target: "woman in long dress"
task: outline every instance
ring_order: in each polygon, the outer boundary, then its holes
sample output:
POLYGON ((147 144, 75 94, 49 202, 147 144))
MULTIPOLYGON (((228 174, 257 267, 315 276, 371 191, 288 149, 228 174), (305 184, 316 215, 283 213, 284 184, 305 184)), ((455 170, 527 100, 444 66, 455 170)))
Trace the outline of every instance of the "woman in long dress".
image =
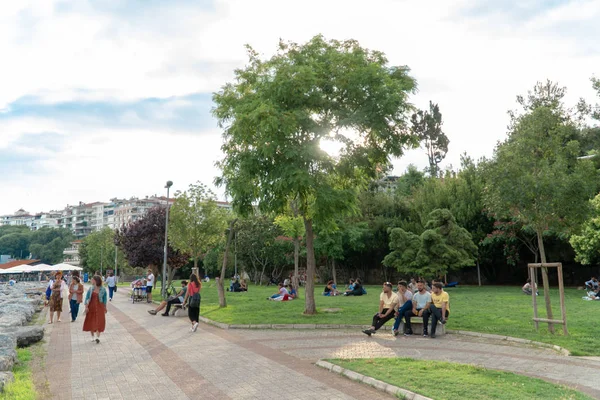
POLYGON ((107 312, 107 291, 102 285, 102 280, 100 276, 96 275, 92 279, 92 287, 89 288, 86 294, 85 303, 85 312, 86 314, 83 326, 83 332, 90 332, 92 337, 92 341, 98 343, 100 342, 99 338, 101 333, 105 331, 105 315, 107 312))
POLYGON ((65 281, 62 278, 62 273, 63 272, 59 271, 55 273, 54 281, 50 283, 51 295, 50 293, 49 305, 50 311, 49 324, 53 324, 54 311, 57 315, 57 322, 61 322, 61 314, 63 306, 63 293, 67 288, 65 281))

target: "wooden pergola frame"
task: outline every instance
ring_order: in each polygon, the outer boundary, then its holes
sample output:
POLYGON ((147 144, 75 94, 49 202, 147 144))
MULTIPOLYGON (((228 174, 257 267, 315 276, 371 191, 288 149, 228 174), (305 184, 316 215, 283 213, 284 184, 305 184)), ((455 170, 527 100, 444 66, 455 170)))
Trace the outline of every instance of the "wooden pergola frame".
MULTIPOLYGON (((532 291, 533 313, 533 320, 535 325, 536 331, 539 330, 539 322, 545 322, 549 324, 559 324, 563 326, 563 332, 566 337, 568 334, 566 316, 564 289, 563 278, 562 263, 529 263, 528 265, 531 282, 532 291), (536 268, 547 268, 550 267, 557 267, 560 300, 561 312, 561 320, 542 318, 538 318, 537 303, 537 285, 536 283, 537 279, 536 268)), ((548 289, 545 286, 544 291, 548 289)))

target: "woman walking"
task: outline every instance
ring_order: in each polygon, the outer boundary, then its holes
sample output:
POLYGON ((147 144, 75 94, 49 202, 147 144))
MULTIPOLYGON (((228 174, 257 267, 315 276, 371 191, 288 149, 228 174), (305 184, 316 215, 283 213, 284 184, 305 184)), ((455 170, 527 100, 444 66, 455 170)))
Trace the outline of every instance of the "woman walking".
POLYGON ((194 332, 197 330, 199 317, 200 307, 200 296, 201 284, 196 275, 191 273, 190 278, 190 282, 188 285, 183 304, 185 305, 187 301, 188 309, 188 316, 192 324, 190 332, 194 332))
POLYGON ((79 306, 83 301, 83 296, 84 288, 80 281, 79 276, 73 276, 72 279, 71 284, 69 288, 69 296, 71 315, 71 322, 75 322, 78 315, 79 310, 79 306))
POLYGON ((67 289, 66 284, 62 278, 62 272, 58 271, 55 275, 54 279, 50 287, 51 291, 49 303, 50 311, 49 325, 53 323, 54 311, 57 315, 57 322, 61 322, 61 318, 60 320, 63 304, 63 291, 67 289))
POLYGON ((86 315, 83 327, 84 332, 90 332, 92 337, 92 341, 99 343, 100 334, 105 331, 105 315, 107 312, 107 294, 106 290, 102 285, 102 278, 96 274, 92 279, 92 287, 87 291, 85 301, 85 309, 86 315), (94 338, 94 334, 96 334, 96 338, 94 338))

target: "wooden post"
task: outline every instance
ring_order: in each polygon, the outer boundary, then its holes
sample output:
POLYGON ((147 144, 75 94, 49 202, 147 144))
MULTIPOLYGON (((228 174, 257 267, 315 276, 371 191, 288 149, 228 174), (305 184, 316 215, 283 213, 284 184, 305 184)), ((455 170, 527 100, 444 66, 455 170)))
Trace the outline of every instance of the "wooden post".
POLYGON ((532 268, 529 268, 529 272, 531 284, 532 296, 534 323, 536 331, 540 330, 539 329, 539 326, 537 308, 537 298, 536 277, 537 273, 536 275, 534 268, 530 267, 532 268))
MULTIPOLYGON (((566 337, 568 333, 566 318, 566 312, 564 292, 563 272, 561 263, 543 263, 534 263, 528 264, 532 288, 532 300, 534 311, 534 316, 533 320, 537 331, 539 327, 539 322, 543 322, 548 323, 549 328, 554 324, 559 324, 563 325, 563 332, 566 337), (547 267, 556 267, 558 274, 559 289, 561 312, 561 320, 554 319, 551 314, 546 317, 548 318, 538 318, 537 313, 536 285, 537 281, 537 272, 536 268, 542 268, 542 274, 546 283, 547 283, 547 267)), ((551 312, 551 306, 549 302, 546 305, 551 312)), ((554 333, 554 329, 550 329, 550 333, 554 333)))
POLYGON ((562 263, 557 268, 558 274, 559 292, 560 298, 560 302, 562 317, 563 332, 566 337, 568 333, 566 318, 566 309, 565 304, 564 289, 563 278, 562 263))

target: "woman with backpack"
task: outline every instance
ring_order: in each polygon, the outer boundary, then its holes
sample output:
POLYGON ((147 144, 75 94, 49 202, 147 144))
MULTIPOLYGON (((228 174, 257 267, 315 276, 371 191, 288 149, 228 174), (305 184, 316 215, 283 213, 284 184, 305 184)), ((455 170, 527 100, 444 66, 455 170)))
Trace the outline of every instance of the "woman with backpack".
POLYGON ((200 306, 200 302, 201 298, 200 296, 201 284, 198 278, 195 274, 190 274, 190 281, 188 285, 183 304, 185 305, 187 301, 188 309, 188 316, 192 324, 190 332, 194 332, 197 330, 199 318, 200 306))

